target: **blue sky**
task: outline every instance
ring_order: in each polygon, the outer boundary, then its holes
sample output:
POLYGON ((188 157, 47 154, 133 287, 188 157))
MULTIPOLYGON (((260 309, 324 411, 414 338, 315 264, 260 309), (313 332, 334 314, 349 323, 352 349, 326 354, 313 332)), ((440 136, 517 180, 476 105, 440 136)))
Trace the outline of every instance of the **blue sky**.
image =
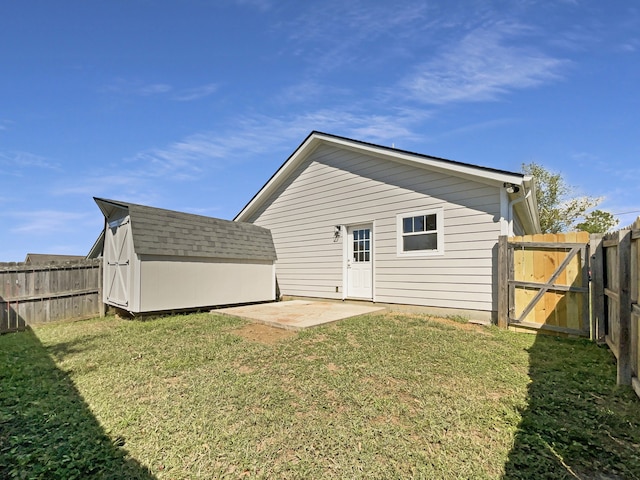
POLYGON ((103 217, 91 197, 97 196, 229 219, 233 218, 313 129, 459 161, 520 172, 522 163, 535 162, 560 173, 581 194, 605 197, 600 207, 618 215, 623 226, 640 216, 640 5, 634 0, 409 1, 169 0, 2 1, 0 13, 0 261, 22 261, 27 252, 86 254, 102 227, 103 217))

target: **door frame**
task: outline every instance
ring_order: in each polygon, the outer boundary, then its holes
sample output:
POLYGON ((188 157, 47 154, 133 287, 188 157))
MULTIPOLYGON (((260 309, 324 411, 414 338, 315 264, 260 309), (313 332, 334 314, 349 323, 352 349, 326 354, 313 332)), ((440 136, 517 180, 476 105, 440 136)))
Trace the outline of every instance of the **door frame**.
POLYGON ((376 303, 375 272, 375 258, 376 254, 375 239, 375 233, 376 229, 374 220, 366 221, 340 225, 340 231, 343 239, 342 278, 342 300, 350 299, 369 300, 376 303), (371 259, 370 263, 371 267, 371 298, 364 299, 361 297, 350 297, 349 295, 347 262, 349 258, 349 237, 348 232, 349 228, 357 228, 359 227, 370 227, 371 231, 371 254, 371 259))

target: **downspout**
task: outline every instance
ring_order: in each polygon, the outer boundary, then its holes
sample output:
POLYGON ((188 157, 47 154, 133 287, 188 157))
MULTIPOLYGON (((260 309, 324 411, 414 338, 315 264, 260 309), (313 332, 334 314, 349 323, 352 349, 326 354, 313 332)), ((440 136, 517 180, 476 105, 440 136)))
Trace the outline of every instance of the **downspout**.
POLYGON ((509 236, 514 236, 513 223, 513 207, 517 204, 525 200, 531 196, 531 189, 525 195, 515 199, 509 202, 508 207, 508 224, 509 236))

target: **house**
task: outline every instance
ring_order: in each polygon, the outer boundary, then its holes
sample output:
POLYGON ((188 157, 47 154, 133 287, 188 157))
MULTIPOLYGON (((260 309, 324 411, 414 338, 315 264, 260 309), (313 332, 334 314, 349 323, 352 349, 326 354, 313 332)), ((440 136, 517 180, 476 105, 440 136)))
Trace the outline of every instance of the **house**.
POLYGON ((283 295, 337 299, 357 299, 383 303, 422 306, 440 314, 461 314, 480 321, 490 321, 497 312, 497 244, 499 235, 536 233, 540 231, 532 176, 433 157, 314 131, 303 142, 234 219, 270 229, 278 256, 276 271, 279 288, 283 295))
POLYGON ((259 226, 167 210, 107 199, 94 198, 105 218, 102 256, 103 260, 103 302, 133 314, 164 311, 176 311, 223 305, 269 301, 275 300, 276 291, 274 263, 276 259, 275 248, 269 231, 259 226))
POLYGON ((24 263, 30 265, 43 265, 78 262, 83 260, 86 258, 84 256, 72 255, 48 254, 44 254, 28 253, 25 258, 24 263))

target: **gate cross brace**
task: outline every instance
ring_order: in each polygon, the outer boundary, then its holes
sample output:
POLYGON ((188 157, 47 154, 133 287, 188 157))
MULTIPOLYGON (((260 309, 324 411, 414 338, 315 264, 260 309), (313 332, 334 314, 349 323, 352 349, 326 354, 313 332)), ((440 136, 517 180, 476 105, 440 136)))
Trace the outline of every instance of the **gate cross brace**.
POLYGON ((562 272, 569 264, 572 259, 582 250, 583 246, 573 246, 567 256, 559 266, 555 270, 552 275, 531 300, 525 309, 523 310, 518 319, 514 320, 514 323, 519 323, 528 315, 538 302, 550 288, 552 288, 554 283, 562 272))

